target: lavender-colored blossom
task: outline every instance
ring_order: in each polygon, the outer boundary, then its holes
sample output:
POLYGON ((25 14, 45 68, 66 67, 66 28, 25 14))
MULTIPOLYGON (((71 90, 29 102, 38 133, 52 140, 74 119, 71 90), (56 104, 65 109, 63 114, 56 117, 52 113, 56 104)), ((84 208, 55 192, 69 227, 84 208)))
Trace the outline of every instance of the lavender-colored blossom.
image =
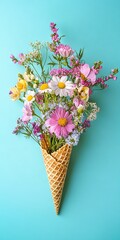
POLYGON ((32 122, 33 130, 34 135, 36 135, 40 133, 40 124, 35 122, 33 124, 32 122))
POLYGON ((22 119, 18 118, 17 123, 17 125, 13 131, 14 132, 12 133, 17 135, 20 131, 22 128, 23 130, 23 123, 22 119))
POLYGON ((30 119, 31 121, 32 118, 32 111, 31 104, 27 103, 25 103, 23 109, 23 113, 22 120, 24 123, 28 123, 30 119))
POLYGON ((68 143, 70 145, 76 146, 78 144, 80 137, 80 132, 79 134, 78 130, 73 130, 73 132, 65 139, 66 143, 68 143))

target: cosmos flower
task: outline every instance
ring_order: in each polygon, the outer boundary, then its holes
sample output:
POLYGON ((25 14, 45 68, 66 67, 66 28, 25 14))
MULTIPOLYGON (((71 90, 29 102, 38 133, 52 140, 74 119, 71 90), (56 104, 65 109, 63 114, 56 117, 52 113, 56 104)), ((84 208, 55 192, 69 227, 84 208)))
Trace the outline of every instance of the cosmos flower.
POLYGON ((54 133, 58 138, 63 137, 67 137, 72 131, 75 127, 75 126, 72 121, 72 115, 67 111, 63 108, 61 107, 57 107, 53 113, 51 114, 50 118, 47 119, 45 123, 45 124, 49 129, 50 133, 54 133))
POLYGON ((95 72, 91 69, 90 68, 88 64, 83 64, 80 68, 80 74, 81 80, 85 81, 88 80, 93 84, 94 84, 96 80, 96 76, 95 72))

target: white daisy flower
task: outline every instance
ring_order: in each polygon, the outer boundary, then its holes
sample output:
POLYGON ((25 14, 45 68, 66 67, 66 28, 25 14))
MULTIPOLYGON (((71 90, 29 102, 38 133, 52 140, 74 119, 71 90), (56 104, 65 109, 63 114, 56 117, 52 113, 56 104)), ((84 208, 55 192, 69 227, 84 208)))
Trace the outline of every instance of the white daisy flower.
POLYGON ((50 88, 56 93, 54 94, 61 96, 59 97, 71 95, 71 91, 73 90, 74 86, 72 82, 71 81, 67 81, 67 76, 64 76, 60 78, 56 76, 53 76, 51 81, 49 83, 50 88))
POLYGON ((25 97, 22 98, 26 101, 24 102, 27 102, 32 103, 35 99, 35 92, 30 90, 29 89, 26 93, 25 97))
POLYGON ((49 86, 49 83, 45 82, 46 83, 41 83, 39 86, 38 91, 39 93, 50 92, 52 91, 49 86))

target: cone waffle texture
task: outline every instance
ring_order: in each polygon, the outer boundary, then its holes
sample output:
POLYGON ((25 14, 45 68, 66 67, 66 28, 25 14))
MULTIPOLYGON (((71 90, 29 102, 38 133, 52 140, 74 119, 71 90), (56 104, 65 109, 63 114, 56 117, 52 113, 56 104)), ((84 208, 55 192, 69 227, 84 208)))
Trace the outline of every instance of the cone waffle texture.
POLYGON ((66 175, 69 162, 72 149, 72 146, 67 144, 66 144, 61 147, 61 148, 54 152, 50 154, 47 152, 46 148, 44 149, 42 145, 42 153, 44 158, 44 162, 45 164, 49 182, 51 190, 56 211, 57 215, 59 211, 62 194, 63 189, 66 175))

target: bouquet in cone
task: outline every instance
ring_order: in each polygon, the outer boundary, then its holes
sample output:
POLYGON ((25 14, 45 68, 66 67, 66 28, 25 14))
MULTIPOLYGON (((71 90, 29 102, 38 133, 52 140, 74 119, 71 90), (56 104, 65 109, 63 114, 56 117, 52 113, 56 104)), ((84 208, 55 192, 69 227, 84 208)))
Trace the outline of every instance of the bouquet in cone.
POLYGON ((55 207, 56 213, 58 214, 60 208, 60 204, 67 171, 72 149, 72 147, 78 144, 81 134, 90 126, 90 122, 96 119, 96 114, 99 110, 99 109, 96 103, 90 100, 92 95, 96 89, 104 89, 108 87, 107 82, 111 79, 116 80, 116 76, 118 69, 112 69, 109 75, 100 77, 99 74, 102 67, 102 62, 100 61, 95 62, 91 67, 82 59, 83 55, 83 50, 81 49, 77 52, 73 50, 70 46, 61 43, 63 36, 58 36, 58 30, 55 23, 51 23, 50 25, 52 33, 51 35, 52 41, 44 43, 39 42, 31 43, 32 50, 26 54, 20 53, 18 58, 13 55, 10 56, 13 62, 22 66, 24 70, 18 74, 18 80, 14 87, 11 88, 9 93, 12 100, 14 101, 18 100, 23 104, 22 117, 17 120, 17 125, 13 132, 16 135, 20 133, 31 138, 40 145, 42 152, 50 186, 55 207))

